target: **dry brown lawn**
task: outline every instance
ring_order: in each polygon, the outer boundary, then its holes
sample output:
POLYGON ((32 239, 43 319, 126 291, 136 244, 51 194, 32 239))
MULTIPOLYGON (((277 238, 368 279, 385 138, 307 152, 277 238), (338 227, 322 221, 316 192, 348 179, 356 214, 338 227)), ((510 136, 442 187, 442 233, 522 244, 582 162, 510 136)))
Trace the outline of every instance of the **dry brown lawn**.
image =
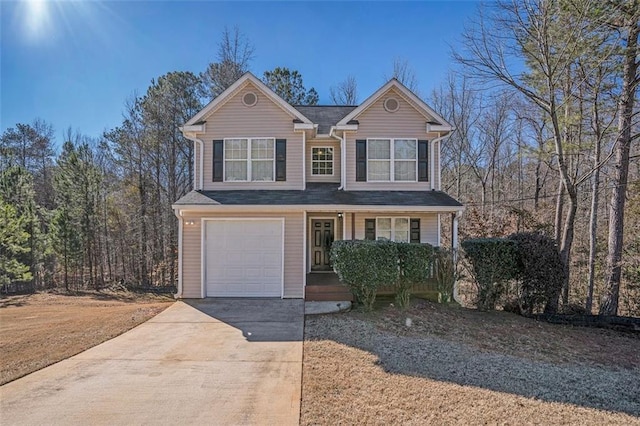
POLYGON ((82 295, 68 295, 49 293, 4 297, 0 299, 0 385, 74 355, 114 337, 153 317, 170 305, 173 299, 163 296, 118 292, 95 292, 82 295))
POLYGON ((640 425, 640 336, 613 331, 565 326, 537 322, 504 312, 485 313, 462 308, 449 307, 417 300, 405 313, 387 305, 369 314, 360 312, 306 317, 304 351, 301 425, 320 424, 529 424, 640 425))

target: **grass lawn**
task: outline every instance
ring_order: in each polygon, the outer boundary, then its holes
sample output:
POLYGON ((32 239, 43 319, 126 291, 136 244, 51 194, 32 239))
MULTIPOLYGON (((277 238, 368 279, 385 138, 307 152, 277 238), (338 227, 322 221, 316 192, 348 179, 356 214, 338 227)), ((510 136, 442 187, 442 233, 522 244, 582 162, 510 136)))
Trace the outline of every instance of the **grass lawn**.
POLYGON ((640 425, 640 335, 621 332, 547 324, 503 312, 486 313, 415 300, 409 310, 402 312, 386 304, 372 313, 354 312, 332 315, 306 317, 304 353, 301 424, 527 424, 640 425))
POLYGON ((2 361, 0 365, 0 385, 67 358, 114 337, 153 317, 170 305, 173 299, 166 296, 150 295, 119 292, 93 292, 80 295, 69 295, 50 293, 41 293, 0 298, 0 352, 2 361))

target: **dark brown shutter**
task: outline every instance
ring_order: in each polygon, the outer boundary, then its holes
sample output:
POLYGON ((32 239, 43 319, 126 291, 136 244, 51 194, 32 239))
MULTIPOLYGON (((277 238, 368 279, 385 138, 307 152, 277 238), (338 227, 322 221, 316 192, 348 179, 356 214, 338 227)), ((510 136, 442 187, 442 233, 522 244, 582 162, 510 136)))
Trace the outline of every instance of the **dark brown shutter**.
POLYGON ((356 140, 356 181, 367 181, 367 151, 366 140, 356 140))
POLYGON ((276 139, 276 181, 286 181, 286 139, 276 139))
POLYGON ((411 220, 410 218, 410 242, 413 243, 420 243, 420 219, 416 218, 412 218, 411 220))
POLYGON ((429 181, 429 170, 428 163, 429 141, 425 140, 418 140, 418 181, 423 182, 429 181))
POLYGON ((365 219, 365 239, 368 240, 375 240, 376 238, 376 220, 374 219, 365 219))
POLYGON ((223 176, 224 154, 224 140, 213 140, 213 165, 212 176, 214 182, 221 182, 224 180, 223 176))

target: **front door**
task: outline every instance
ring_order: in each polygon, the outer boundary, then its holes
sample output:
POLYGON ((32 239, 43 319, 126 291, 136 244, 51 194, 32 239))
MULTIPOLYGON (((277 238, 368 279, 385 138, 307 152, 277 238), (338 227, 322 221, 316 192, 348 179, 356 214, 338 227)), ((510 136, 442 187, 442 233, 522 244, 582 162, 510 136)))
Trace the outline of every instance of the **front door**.
POLYGON ((330 262, 330 251, 331 245, 334 239, 334 219, 312 219, 311 222, 312 233, 311 240, 311 271, 331 271, 332 269, 330 262))

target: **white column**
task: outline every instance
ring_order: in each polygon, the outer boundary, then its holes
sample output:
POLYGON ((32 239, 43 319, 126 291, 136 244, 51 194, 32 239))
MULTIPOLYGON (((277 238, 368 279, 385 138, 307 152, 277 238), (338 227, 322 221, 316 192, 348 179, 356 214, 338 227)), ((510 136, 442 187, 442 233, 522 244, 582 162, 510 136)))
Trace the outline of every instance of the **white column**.
MULTIPOLYGON (((457 265, 459 244, 458 239, 458 227, 459 219, 462 213, 463 212, 459 211, 452 215, 452 253, 454 265, 457 265)), ((453 296, 454 301, 461 303, 459 295, 459 290, 458 286, 457 277, 454 283, 453 296)))
POLYGON ((461 212, 456 212, 456 213, 452 215, 453 220, 452 225, 452 250, 455 252, 453 253, 457 252, 459 246, 458 237, 458 230, 459 218, 461 214, 461 212))

